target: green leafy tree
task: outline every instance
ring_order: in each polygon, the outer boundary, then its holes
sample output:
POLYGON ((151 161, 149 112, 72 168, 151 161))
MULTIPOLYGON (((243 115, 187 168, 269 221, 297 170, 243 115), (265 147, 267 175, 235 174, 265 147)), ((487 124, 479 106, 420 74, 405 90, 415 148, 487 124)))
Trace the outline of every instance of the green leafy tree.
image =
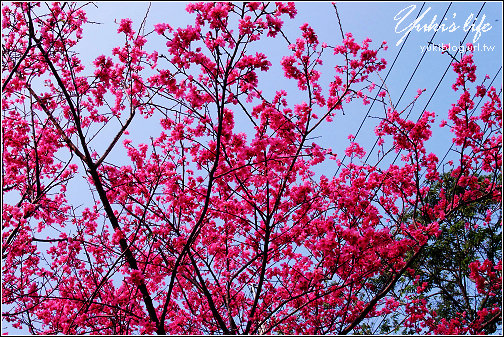
MULTIPOLYGON (((439 235, 431 238, 405 276, 401 278, 396 298, 405 296, 416 297, 418 301, 426 301, 434 319, 439 322, 456 317, 474 323, 478 318, 478 313, 486 308, 490 310, 502 302, 502 291, 500 287, 489 293, 478 291, 476 281, 471 275, 471 264, 475 261, 489 261, 488 265, 495 266, 501 264, 502 243, 502 209, 500 199, 491 193, 483 193, 480 197, 463 202, 447 214, 443 221, 439 224, 441 231, 439 235)), ((441 177, 441 181, 431 187, 424 201, 433 207, 439 203, 441 193, 451 193, 451 201, 464 194, 465 189, 457 182, 461 178, 449 171, 441 177)), ((400 311, 391 313, 380 326, 380 333, 399 332, 407 334, 416 332, 404 322, 415 313, 411 308, 402 313, 400 311)), ((489 185, 501 185, 502 176, 477 176, 477 182, 483 191, 489 185)), ((412 211, 402 215, 403 222, 418 221, 425 224, 431 221, 428 215, 412 211)), ((489 319, 482 330, 487 334, 496 332, 499 319, 498 315, 489 319)), ((370 281, 378 290, 387 283, 387 275, 383 275, 370 281)), ((484 280, 485 286, 490 281, 484 280)), ((449 209, 451 205, 444 205, 449 209)), ((493 270, 496 274, 501 272, 493 270)))

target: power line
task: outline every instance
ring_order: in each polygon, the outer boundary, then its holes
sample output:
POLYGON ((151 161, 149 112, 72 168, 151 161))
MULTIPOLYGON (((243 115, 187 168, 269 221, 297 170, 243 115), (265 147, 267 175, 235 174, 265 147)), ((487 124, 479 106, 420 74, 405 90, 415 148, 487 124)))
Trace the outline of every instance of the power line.
MULTIPOLYGON (((411 82, 413 77, 418 69, 428 49, 425 49, 413 72, 404 88, 402 93, 399 99, 396 104, 396 106, 399 104, 408 87, 411 82)), ((367 118, 379 92, 379 89, 374 100, 367 113, 360 125, 356 137, 360 130, 366 118, 367 118)), ((378 142, 377 138, 374 144, 368 154, 365 160, 364 165, 369 159, 371 154, 374 150, 378 142)), ((411 32, 409 32, 399 52, 394 61, 394 65, 397 58, 402 51, 402 47, 404 47, 404 45, 411 32)), ((451 1, 445 12, 440 22, 442 22, 446 16, 452 4, 451 1)), ((386 77, 380 89, 385 85, 385 82, 392 69, 392 66, 388 72, 386 77)), ((433 40, 437 33, 436 30, 428 43, 431 44, 433 40)), ((426 2, 424 2, 418 14, 417 15, 417 19, 420 14, 426 2)), ((339 173, 342 165, 340 165, 336 171, 335 176, 339 173)), ((346 157, 346 153, 342 160, 342 164, 346 157)))
MULTIPOLYGON (((453 148, 454 143, 452 142, 451 146, 450 147, 445 154, 443 158, 439 163, 437 167, 437 170, 440 170, 439 169, 448 155, 449 153, 453 148)), ((470 113, 471 118, 472 117, 474 113, 478 108, 484 98, 484 96, 480 98, 480 99, 473 109, 470 113)), ((488 86, 491 87, 493 83, 502 69, 502 66, 500 66, 492 80, 488 86)))
MULTIPOLYGON (((421 111, 426 111, 428 106, 447 73, 452 65, 452 61, 451 60, 434 90, 425 106, 421 111)), ((442 160, 438 163, 437 171, 443 163, 449 153, 453 148, 453 142, 450 147, 444 156, 442 160)), ((481 97, 476 106, 471 110, 470 115, 472 116, 477 109, 481 103, 484 97, 481 97)), ((493 83, 502 69, 502 66, 500 66, 492 80, 488 86, 492 86, 493 83)), ((483 3, 474 21, 475 23, 484 7, 486 3, 483 3)), ((459 47, 463 46, 464 43, 470 31, 468 31, 464 37, 464 39, 460 42, 459 47)), ((396 156, 391 165, 393 165, 399 157, 401 151, 399 151, 396 156)), ((454 58, 456 58, 459 52, 462 56, 462 49, 458 47, 458 51, 455 54, 454 58)), ((408 118, 411 112, 411 110, 406 117, 408 118)), ((417 123, 420 118, 422 116, 418 116, 417 123)), ((366 163, 369 157, 369 154, 365 162, 366 163)), ((425 182, 421 185, 425 186, 425 182)), ((376 140, 375 145, 378 144, 376 140)), ((422 175, 420 178, 424 177, 422 175)))
MULTIPOLYGON (((381 90, 385 85, 386 81, 390 74, 392 70, 408 39, 410 35, 411 31, 410 31, 403 42, 401 47, 397 54, 396 55, 392 64, 388 70, 388 71, 380 87, 377 91, 373 100, 366 114, 362 120, 355 135, 355 139, 357 137, 364 123, 376 101, 377 97, 381 90)), ((418 18, 423 9, 425 5, 425 2, 424 2, 418 13, 416 18, 418 18)), ((335 174, 333 175, 335 176, 337 175, 341 166, 339 166, 335 174)), ((345 154, 342 160, 342 162, 347 158, 346 154, 345 154)))
MULTIPOLYGON (((427 47, 423 53, 407 83, 399 99, 395 105, 398 106, 408 87, 412 80, 422 61, 427 51, 427 47)), ((364 163, 366 164, 374 150, 378 142, 378 139, 376 139, 374 144, 367 156, 364 163)), ((444 22, 443 21, 447 14, 452 4, 452 2, 451 1, 445 12, 440 22, 444 22)), ((441 78, 432 95, 431 94, 431 98, 435 93, 439 86, 439 85, 445 76, 447 72, 446 70, 445 72, 441 78)), ((437 33, 437 31, 436 30, 428 43, 428 44, 432 44, 432 42, 437 33)), ((394 162, 395 164, 395 159, 394 162)))
MULTIPOLYGON (((424 108, 422 111, 426 111, 426 110, 432 99, 449 70, 452 65, 451 59, 441 78, 438 82, 434 90, 424 108)), ((427 51, 426 48, 414 71, 410 78, 406 87, 400 97, 396 105, 396 107, 403 96, 417 69, 424 56, 427 51)), ((374 144, 364 162, 366 164, 375 148, 378 142, 378 139, 376 139, 374 144)), ((483 3, 473 22, 474 24, 482 11, 486 3, 483 3)), ((460 43, 459 47, 463 46, 466 39, 470 32, 469 29, 464 37, 464 38, 460 43)), ((451 2, 441 20, 442 22, 452 4, 451 2)), ((399 156, 401 151, 399 151, 396 156, 392 163, 392 165, 395 163, 399 156)), ((437 32, 435 32, 429 42, 431 44, 437 32)), ((461 48, 459 48, 455 55, 455 58, 459 52, 462 54, 461 48)), ((407 114, 406 118, 408 118, 411 113, 411 111, 407 114)), ((416 120, 418 121, 421 116, 416 120)))
MULTIPOLYGON (((430 97, 428 101, 424 107, 421 111, 426 111, 428 106, 430 103, 433 97, 437 91, 444 78, 448 72, 452 65, 451 59, 446 69, 430 97)), ((460 43, 459 47, 463 46, 464 43, 466 39, 469 34, 470 30, 469 29, 464 37, 464 38, 460 43)), ((485 3, 483 3, 473 23, 475 23, 485 5, 485 3)), ((396 157, 392 163, 392 165, 395 163, 399 156, 401 151, 399 151, 396 156, 396 157)), ((456 58, 456 57, 460 51, 461 56, 462 54, 461 48, 458 48, 458 51, 456 52, 454 57, 456 58)), ((411 111, 407 114, 406 118, 408 118, 411 112, 411 111)), ((418 123, 419 118, 420 120, 421 114, 417 120, 418 123)), ((376 140, 375 145, 376 145, 378 140, 376 140)), ((432 38, 430 42, 431 44, 432 42, 432 38)), ((366 161, 367 163, 367 159, 366 157, 366 161)), ((369 159, 369 154, 368 157, 369 159)))
MULTIPOLYGON (((447 68, 443 74, 427 103, 422 111, 425 111, 427 108, 436 92, 451 66, 452 65, 452 61, 450 59, 450 62, 447 68)), ((475 22, 478 17, 483 9, 485 5, 485 3, 484 2, 478 13, 474 21, 475 22)), ((460 44, 460 46, 462 46, 466 39, 469 33, 469 30, 460 44)), ((401 151, 399 151, 396 156, 393 162, 392 161, 392 165, 395 163, 399 156, 401 151)), ((377 144, 378 140, 376 140, 374 146, 370 152, 371 154, 374 149, 374 148, 377 144)), ((498 71, 494 78, 494 81, 500 71, 502 67, 498 70, 498 71)), ((366 164, 368 159, 369 159, 369 154, 364 163, 365 164, 366 164)), ((461 53, 461 48, 459 48, 459 51, 454 55, 456 56, 460 51, 461 53)), ((445 13, 446 16, 446 14, 451 5, 451 2, 450 5, 445 13)), ((412 76, 413 78, 414 73, 413 73, 410 78, 410 83, 412 76)), ((434 36, 431 39, 430 43, 432 43, 434 36)), ((423 55, 419 62, 420 63, 423 57, 423 55)), ((418 67, 418 64, 415 70, 415 72, 418 67)), ((493 79, 492 82, 493 84, 493 79)), ((404 90, 403 93, 404 95, 404 90)), ((408 115, 409 117, 409 112, 408 115)))

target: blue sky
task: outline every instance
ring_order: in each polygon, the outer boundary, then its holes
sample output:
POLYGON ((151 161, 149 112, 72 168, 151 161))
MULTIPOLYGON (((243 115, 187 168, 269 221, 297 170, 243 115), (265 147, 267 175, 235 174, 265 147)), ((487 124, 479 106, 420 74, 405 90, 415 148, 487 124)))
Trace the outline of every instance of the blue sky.
MULTIPOLYGON (((436 34, 432 42, 439 45, 448 44, 457 48, 468 32, 465 42, 473 42, 476 47, 475 60, 478 66, 477 75, 481 78, 486 74, 494 77, 502 63, 502 4, 498 2, 486 2, 482 9, 483 2, 426 2, 370 2, 366 3, 342 2, 337 5, 344 31, 353 33, 358 42, 369 36, 377 45, 384 40, 388 42, 389 49, 381 55, 386 58, 390 67, 399 50, 403 48, 386 82, 393 102, 397 103, 405 88, 404 94, 397 108, 404 108, 413 99, 418 89, 427 89, 412 112, 411 118, 417 118, 427 103, 451 60, 448 56, 437 51, 427 51, 407 88, 407 84, 431 39, 436 34), (451 30, 436 32, 432 29, 418 31, 414 28, 405 42, 404 37, 417 14, 421 14, 420 26, 443 23, 451 30), (477 19, 473 29, 470 24, 477 19)), ((121 18, 131 18, 138 28, 150 4, 143 2, 114 3, 109 2, 87 7, 88 19, 102 24, 88 26, 82 46, 82 57, 89 63, 100 54, 108 54, 114 46, 121 43, 123 37, 116 34, 117 24, 121 18)), ((331 2, 302 2, 296 4, 299 13, 294 20, 286 20, 285 27, 288 36, 295 39, 299 34, 299 26, 308 21, 319 35, 319 41, 334 45, 340 42, 340 31, 331 2)), ((347 135, 356 133, 369 109, 358 104, 348 107, 344 116, 339 116, 337 122, 320 129, 321 143, 341 153, 348 144, 347 135)), ((147 30, 157 23, 166 22, 175 27, 193 24, 194 16, 185 12, 186 2, 152 2, 147 21, 147 30)), ((427 106, 427 110, 436 112, 439 116, 436 120, 437 126, 459 94, 450 89, 456 75, 450 69, 427 106)), ((286 46, 274 39, 265 39, 258 48, 268 51, 267 55, 273 64, 273 71, 281 71, 279 64, 281 57, 288 54, 286 46)), ((356 140, 366 148, 371 148, 375 141, 373 129, 377 119, 366 118, 356 140)), ((435 135, 435 146, 431 151, 444 152, 449 148, 451 138, 447 133, 435 135)), ((148 44, 146 48, 162 52, 165 47, 162 40, 153 39, 154 43, 148 44)), ((265 93, 270 88, 272 93, 282 87, 276 81, 265 81, 265 93)), ((370 111, 369 116, 378 116, 382 111, 377 105, 370 111)), ((494 85, 500 87, 502 76, 501 71, 494 85)), ((281 73, 272 74, 276 80, 281 73)), ((382 73, 384 77, 388 69, 382 73)))
MULTIPOLYGON (((389 61, 389 67, 403 45, 403 49, 386 83, 395 104, 399 99, 423 54, 423 50, 435 32, 413 30, 406 42, 398 43, 424 3, 420 2, 366 3, 344 2, 337 4, 344 32, 352 32, 359 42, 368 36, 379 45, 383 39, 389 43, 389 49, 381 55, 389 61)), ((118 22, 123 18, 133 19, 135 29, 139 26, 149 6, 147 2, 97 2, 95 7, 87 6, 88 20, 101 23, 97 25, 88 25, 84 32, 84 38, 79 48, 84 64, 89 67, 93 60, 101 54, 110 55, 112 48, 123 43, 123 36, 117 34, 118 22)), ((502 4, 498 2, 487 2, 481 11, 473 31, 469 31, 466 42, 472 42, 480 49, 475 51, 475 60, 478 67, 477 74, 480 80, 487 73, 492 79, 502 64, 502 4), (477 36, 478 24, 481 35, 477 36)), ((452 31, 438 32, 432 43, 458 46, 466 34, 464 24, 473 20, 482 7, 483 2, 447 2, 425 3, 420 15, 425 13, 419 25, 439 23, 446 11, 445 25, 455 27, 452 31)), ((334 45, 340 42, 339 26, 331 2, 304 2, 297 4, 298 14, 294 20, 286 20, 286 34, 295 39, 299 34, 299 27, 306 21, 313 27, 319 36, 319 41, 334 45)), ((427 104, 450 61, 448 56, 435 51, 427 51, 420 64, 398 107, 403 109, 416 94, 418 89, 427 89, 412 112, 412 118, 416 118, 427 104)), ((363 107, 360 103, 348 107, 344 115, 339 115, 334 122, 320 129, 318 142, 340 153, 348 144, 347 135, 356 133, 370 106, 363 107)), ((185 12, 186 2, 152 2, 147 21, 147 30, 151 30, 154 24, 166 22, 175 27, 193 24, 194 16, 185 12)), ((450 89, 455 77, 451 69, 446 76, 427 107, 428 111, 435 111, 439 116, 436 120, 436 126, 444 118, 452 102, 456 100, 458 94, 450 89)), ((264 46, 276 72, 281 70, 279 63, 282 56, 289 54, 285 45, 279 45, 275 40, 265 39, 264 46)), ((373 129, 378 120, 367 117, 356 140, 367 149, 371 147, 375 140, 373 129)), ((144 142, 152 134, 150 121, 139 119, 132 125, 136 143, 144 142)), ((435 134, 429 150, 444 154, 451 144, 451 138, 448 134, 441 132, 435 134)), ((162 40, 155 39, 147 45, 147 49, 161 51, 166 48, 162 40)), ((265 91, 282 89, 284 84, 275 81, 265 82, 265 91)), ((24 331, 11 329, 6 323, 1 331, 18 334, 24 331)), ((493 84, 498 88, 502 85, 502 70, 493 84)), ((383 111, 376 106, 369 116, 379 116, 383 111)), ((115 155, 118 159, 122 155, 119 149, 115 155)), ((76 200, 82 196, 73 196, 76 200)), ((327 172, 330 177, 333 172, 327 172)))

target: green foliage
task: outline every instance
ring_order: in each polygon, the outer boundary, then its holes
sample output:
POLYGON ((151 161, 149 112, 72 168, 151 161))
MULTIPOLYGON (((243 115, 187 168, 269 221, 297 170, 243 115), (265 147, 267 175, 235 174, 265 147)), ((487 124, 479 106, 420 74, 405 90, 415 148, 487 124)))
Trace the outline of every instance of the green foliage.
MULTIPOLYGON (((478 317, 477 312, 485 307, 489 309, 502 302, 502 290, 497 291, 495 296, 488 296, 478 293, 475 283, 470 277, 471 272, 469 265, 475 260, 483 261, 488 260, 495 266, 501 258, 502 250, 502 210, 500 199, 484 192, 488 184, 501 185, 502 176, 478 176, 478 184, 482 193, 478 198, 467 200, 454 209, 451 204, 446 206, 446 217, 439 222, 441 233, 437 236, 432 236, 411 267, 415 273, 407 272, 400 278, 391 295, 399 300, 407 296, 411 299, 426 298, 429 311, 436 312, 435 319, 439 322, 443 319, 450 320, 463 315, 468 322, 475 321, 478 317), (427 283, 427 287, 421 293, 417 293, 417 287, 427 283)), ((460 177, 453 177, 451 171, 442 176, 441 182, 434 184, 422 201, 432 209, 439 204, 443 194, 449 202, 464 194, 465 189, 456 183, 460 177)), ((398 310, 388 315, 375 324, 375 333, 386 334, 417 334, 415 330, 404 326, 405 314, 404 310, 398 310)), ((402 221, 406 223, 414 220, 425 225, 435 221, 420 210, 407 212, 402 215, 402 221)), ((376 293, 388 285, 391 275, 385 273, 368 280, 368 286, 376 293)), ((496 332, 497 324, 486 326, 483 332, 487 334, 496 332)))
MULTIPOLYGON (((502 302, 502 292, 500 291, 493 297, 485 298, 477 292, 474 284, 470 278, 469 264, 476 260, 484 261, 488 259, 493 265, 497 264, 502 252, 501 227, 502 214, 500 202, 496 201, 491 194, 484 196, 466 204, 449 213, 440 225, 441 233, 438 237, 432 237, 412 268, 420 278, 419 283, 428 282, 427 293, 430 308, 438 313, 437 319, 451 319, 461 313, 466 313, 466 319, 473 322, 477 317, 476 312, 483 308, 491 308, 494 304, 502 302), (487 212, 491 212, 491 220, 488 224, 485 220, 487 212)), ((460 195, 464 192, 463 188, 455 184, 455 179, 450 172, 443 176, 442 183, 438 183, 431 188, 426 199, 429 204, 434 205, 439 201, 441 190, 454 195, 460 195)), ((481 176, 477 179, 483 188, 492 178, 481 176)), ((486 333, 495 332, 496 326, 489 328, 486 333)), ((496 182, 499 186, 502 178, 498 176, 496 182)))

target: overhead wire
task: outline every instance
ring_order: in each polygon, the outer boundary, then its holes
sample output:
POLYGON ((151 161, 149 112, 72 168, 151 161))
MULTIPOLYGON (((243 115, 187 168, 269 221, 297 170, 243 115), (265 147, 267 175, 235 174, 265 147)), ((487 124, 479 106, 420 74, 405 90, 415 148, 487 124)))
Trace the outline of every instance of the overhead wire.
MULTIPOLYGON (((427 52, 427 47, 423 53, 415 68, 402 92, 400 97, 394 106, 398 106, 407 89, 427 52)), ((366 164, 374 150, 378 142, 378 139, 376 139, 374 144, 368 154, 365 160, 364 164, 366 164)), ((430 101, 437 90, 440 84, 448 71, 449 67, 444 73, 441 78, 431 96, 428 103, 430 103, 430 101)), ((442 23, 453 3, 451 1, 440 21, 442 23)), ((434 39, 437 33, 436 30, 428 43, 430 45, 434 39)), ((395 158, 394 163, 397 158, 395 158)))
MULTIPOLYGON (((439 169, 448 155, 449 153, 453 148, 454 143, 452 141, 450 148, 448 149, 443 157, 443 158, 439 163, 437 167, 437 170, 440 170, 439 169)), ((480 97, 479 101, 478 102, 470 113, 470 116, 473 116, 475 111, 477 110, 482 101, 484 97, 480 97)), ((501 71, 502 70, 502 66, 500 66, 495 75, 488 86, 489 87, 491 87, 496 79, 498 75, 501 71)))
MULTIPOLYGON (((406 91, 413 78, 421 63, 427 51, 427 47, 423 53, 415 68, 401 94, 399 99, 395 105, 397 106, 400 102, 406 91)), ((354 139, 356 138, 365 120, 368 116, 370 111, 376 100, 376 98, 382 87, 385 86, 386 79, 392 70, 392 66, 387 74, 387 75, 380 88, 377 92, 375 98, 366 115, 360 125, 358 131, 355 136, 354 139)), ((378 142, 377 138, 374 144, 368 154, 365 160, 364 165, 368 161, 371 154, 374 150, 378 142)), ((345 154, 334 176, 336 176, 343 165, 343 161, 347 158, 346 154, 345 154)), ((446 16, 453 2, 450 2, 440 22, 442 22, 446 16)), ((396 57, 397 58, 402 51, 402 47, 404 47, 405 43, 411 32, 410 30, 402 46, 396 57)), ((437 30, 436 30, 428 43, 431 44, 433 40, 437 33, 437 30)), ((425 1, 417 15, 417 19, 418 18, 425 4, 425 1)), ((393 63, 395 64, 396 59, 393 63)))
MULTIPOLYGON (((436 93, 449 70, 452 65, 451 59, 448 65, 429 98, 427 102, 422 111, 426 111, 433 98, 436 93)), ((400 97, 395 105, 397 106, 400 102, 420 65, 428 49, 425 49, 422 55, 408 81, 400 97)), ((368 154, 364 162, 366 165, 378 142, 378 139, 376 139, 374 144, 368 154)), ((477 20, 486 3, 487 2, 483 3, 474 20, 473 23, 477 20)), ((460 47, 462 47, 470 32, 469 29, 463 39, 460 43, 460 47)), ((441 20, 442 23, 452 4, 452 1, 447 8, 441 20)), ((371 106, 368 112, 361 123, 358 131, 360 131, 364 121, 368 116, 372 106, 371 106)), ((396 162, 400 154, 400 150, 396 156, 392 163, 392 165, 396 162)), ((433 35, 428 44, 432 44, 432 42, 437 32, 437 30, 433 35)), ((334 176, 336 176, 340 169, 344 165, 340 165, 337 170, 334 176)), ((459 52, 462 53, 461 48, 459 48, 455 55, 456 56, 459 52)), ((412 112, 410 110, 406 117, 407 119, 412 112)), ((445 154, 443 160, 446 158, 447 154, 445 154)), ((384 80, 382 85, 385 85, 385 80, 384 80)), ((398 56, 402 48, 396 57, 396 60, 398 56)), ((390 70, 387 74, 387 78, 390 72, 390 70)), ((452 147, 448 151, 448 152, 452 149, 453 145, 452 143, 452 147)), ((345 155, 342 161, 347 157, 345 155)), ((499 70, 496 75, 498 74, 499 70)))
MULTIPOLYGON (((420 111, 425 112, 433 97, 436 93, 439 87, 449 70, 452 66, 452 62, 451 59, 441 78, 438 82, 429 99, 424 107, 424 108, 420 111)), ((463 46, 466 39, 469 34, 470 30, 468 30, 462 41, 461 41, 459 46, 461 47, 463 46)), ((486 3, 483 3, 483 4, 480 9, 474 20, 475 23, 476 21, 484 7, 486 3)), ((454 58, 456 59, 458 53, 462 53, 462 49, 458 48, 457 52, 455 54, 454 58)), ((396 156, 396 157, 392 163, 392 165, 395 163, 398 158, 400 154, 400 150, 396 156)), ((406 118, 408 118, 411 112, 411 111, 407 114, 406 118)), ((421 114, 417 120, 418 123, 419 118, 420 120, 421 114)), ((379 141, 377 140, 376 140, 375 144, 379 141)), ((369 154, 368 157, 369 159, 369 154)))
MULTIPOLYGON (((368 117, 372 109, 381 90, 385 85, 386 81, 395 65, 398 58, 402 52, 403 49, 411 33, 411 30, 407 35, 401 46, 392 63, 382 83, 376 93, 374 98, 371 103, 366 114, 362 120, 355 135, 355 137, 357 137, 361 130, 363 126, 365 121, 368 117)), ((424 2, 417 15, 416 18, 417 19, 422 11, 426 3, 424 2)), ((337 175, 341 166, 339 166, 334 176, 336 176, 337 175)), ((345 154, 342 160, 343 161, 346 159, 347 155, 345 154)))

